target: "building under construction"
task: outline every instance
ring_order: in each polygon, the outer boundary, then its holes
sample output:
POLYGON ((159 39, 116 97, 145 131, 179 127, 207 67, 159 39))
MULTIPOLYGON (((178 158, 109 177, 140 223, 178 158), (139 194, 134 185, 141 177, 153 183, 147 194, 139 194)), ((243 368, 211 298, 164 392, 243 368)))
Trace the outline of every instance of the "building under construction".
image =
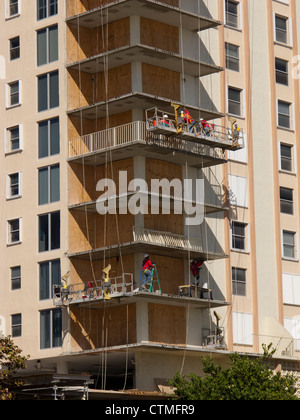
POLYGON ((0 172, 3 186, 1 192, 0 333, 12 336, 15 343, 30 357, 20 398, 70 398, 107 397, 106 391, 123 398, 158 397, 169 391, 168 382, 177 373, 201 372, 201 357, 208 354, 223 365, 232 351, 256 355, 262 352, 262 345, 271 343, 275 346, 274 368, 297 372, 299 368, 300 332, 300 270, 298 254, 299 204, 298 148, 299 124, 299 80, 293 67, 293 57, 298 56, 299 0, 282 1, 176 0, 37 0, 14 0, 1 5, 0 94, 2 143, 0 172), (147 255, 152 264, 146 285, 143 261, 147 255), (198 278, 191 268, 192 262, 201 265, 198 278))

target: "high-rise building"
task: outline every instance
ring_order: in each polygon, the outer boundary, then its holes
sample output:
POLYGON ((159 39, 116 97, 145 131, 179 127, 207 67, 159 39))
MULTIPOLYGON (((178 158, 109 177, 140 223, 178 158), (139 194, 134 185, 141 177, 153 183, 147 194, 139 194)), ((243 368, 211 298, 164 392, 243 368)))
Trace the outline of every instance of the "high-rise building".
POLYGON ((275 346, 274 369, 299 371, 300 331, 299 202, 299 75, 300 0, 273 1, 269 0, 117 0, 7 0, 1 5, 0 62, 0 160, 1 191, 0 256, 0 333, 12 336, 15 343, 30 357, 25 373, 34 383, 50 377, 58 381, 90 377, 97 389, 161 391, 176 372, 201 372, 201 356, 210 354, 223 365, 232 351, 256 355, 262 352, 262 345, 271 343, 275 346), (150 259, 150 282, 143 286, 146 254, 150 259), (198 284, 192 269, 192 262, 202 264, 198 284))

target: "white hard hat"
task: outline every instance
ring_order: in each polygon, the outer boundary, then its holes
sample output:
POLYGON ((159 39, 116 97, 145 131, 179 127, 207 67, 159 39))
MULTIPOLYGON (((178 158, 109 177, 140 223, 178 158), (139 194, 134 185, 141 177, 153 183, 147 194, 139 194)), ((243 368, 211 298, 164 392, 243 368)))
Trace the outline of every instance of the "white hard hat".
POLYGON ((168 118, 168 115, 166 114, 162 117, 167 118, 168 118))
POLYGON ((149 257, 149 255, 147 254, 145 254, 144 257, 145 258, 149 257))

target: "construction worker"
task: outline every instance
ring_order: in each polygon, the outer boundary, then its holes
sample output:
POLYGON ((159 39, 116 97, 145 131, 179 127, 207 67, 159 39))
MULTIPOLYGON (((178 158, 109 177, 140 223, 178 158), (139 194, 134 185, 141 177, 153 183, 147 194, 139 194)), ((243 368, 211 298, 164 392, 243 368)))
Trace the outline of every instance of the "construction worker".
POLYGON ((163 126, 169 127, 170 125, 168 119, 169 118, 167 114, 165 114, 164 113, 163 118, 160 122, 163 126))
POLYGON ((188 110, 186 108, 185 110, 185 114, 183 114, 183 118, 185 123, 189 125, 189 131, 192 132, 194 128, 195 122, 195 121, 191 116, 188 110))
POLYGON ((142 266, 142 282, 141 289, 146 290, 148 290, 146 286, 146 284, 151 282, 152 272, 153 271, 151 271, 154 267, 150 260, 150 258, 148 254, 145 254, 142 266))
POLYGON ((202 261, 196 261, 192 260, 191 262, 190 269, 192 273, 195 278, 196 286, 199 287, 200 285, 200 270, 202 267, 204 262, 202 261))
POLYGON ((202 118, 200 119, 200 123, 202 127, 202 129, 203 129, 206 136, 208 136, 209 135, 211 130, 210 126, 207 121, 202 118))
POLYGON ((239 140, 240 134, 240 129, 236 123, 232 132, 233 145, 237 145, 239 140))

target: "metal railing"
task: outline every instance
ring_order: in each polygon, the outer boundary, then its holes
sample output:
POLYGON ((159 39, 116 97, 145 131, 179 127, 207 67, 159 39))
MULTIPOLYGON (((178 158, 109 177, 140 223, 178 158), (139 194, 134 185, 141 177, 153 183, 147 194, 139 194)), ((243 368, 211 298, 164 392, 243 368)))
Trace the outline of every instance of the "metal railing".
POLYGON ((149 229, 133 227, 133 240, 139 242, 145 242, 150 243, 156 245, 174 248, 179 249, 185 249, 201 253, 206 252, 203 247, 202 243, 195 239, 189 239, 186 237, 181 235, 149 229))
MULTIPOLYGON (((107 289, 107 283, 103 280, 89 280, 91 281, 72 284, 67 286, 57 285, 53 286, 53 300, 55 306, 60 306, 66 304, 100 300, 105 299, 105 292, 107 289)), ((109 293, 112 298, 122 296, 128 293, 133 293, 134 288, 133 275, 130 273, 125 273, 120 276, 109 279, 109 293)))
POLYGON ((180 139, 184 139, 188 141, 197 141, 207 143, 212 147, 218 147, 228 149, 237 150, 244 147, 244 132, 237 125, 229 128, 211 123, 203 120, 198 121, 191 119, 190 123, 187 122, 187 117, 176 116, 172 114, 167 114, 157 108, 153 108, 146 110, 146 118, 147 130, 154 133, 162 133, 168 135, 176 136, 180 139))
POLYGON ((165 149, 171 149, 180 152, 186 152, 197 155, 207 156, 216 159, 225 159, 224 151, 217 149, 213 149, 207 145, 195 142, 183 140, 175 136, 171 137, 163 134, 159 134, 152 133, 147 130, 146 122, 138 121, 104 130, 74 138, 69 140, 68 147, 68 154, 69 158, 73 158, 95 153, 100 153, 105 151, 123 146, 139 143, 165 149))

